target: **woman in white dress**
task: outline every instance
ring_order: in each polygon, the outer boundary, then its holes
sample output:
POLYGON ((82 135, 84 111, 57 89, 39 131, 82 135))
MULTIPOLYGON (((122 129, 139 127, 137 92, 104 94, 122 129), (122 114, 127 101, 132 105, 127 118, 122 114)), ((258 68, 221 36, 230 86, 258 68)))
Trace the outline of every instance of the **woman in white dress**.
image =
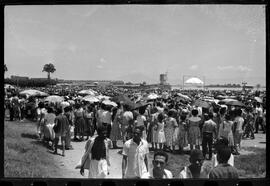
POLYGON ((155 138, 157 138, 157 142, 159 145, 159 149, 163 149, 163 146, 166 141, 164 130, 164 116, 161 112, 159 115, 158 113, 157 121, 158 119, 157 125, 157 129, 156 133, 157 137, 155 138))

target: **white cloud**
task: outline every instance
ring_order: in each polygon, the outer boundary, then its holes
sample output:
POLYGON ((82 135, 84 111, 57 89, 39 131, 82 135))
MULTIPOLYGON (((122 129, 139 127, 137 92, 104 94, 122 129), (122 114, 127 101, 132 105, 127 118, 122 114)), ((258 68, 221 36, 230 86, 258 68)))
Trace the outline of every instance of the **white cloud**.
POLYGON ((95 66, 99 69, 103 69, 103 67, 104 66, 100 65, 95 66))
POLYGON ((190 66, 191 71, 192 70, 194 70, 198 69, 198 65, 194 65, 190 66))
POLYGON ((233 66, 232 65, 228 66, 218 66, 217 69, 221 71, 230 70, 236 71, 247 72, 251 71, 253 70, 249 68, 249 67, 241 65, 237 66, 233 66))
POLYGON ((237 67, 237 69, 243 72, 245 71, 248 72, 253 70, 249 68, 250 67, 240 65, 240 66, 237 67))
POLYGON ((100 63, 106 63, 106 60, 104 58, 100 58, 100 63))

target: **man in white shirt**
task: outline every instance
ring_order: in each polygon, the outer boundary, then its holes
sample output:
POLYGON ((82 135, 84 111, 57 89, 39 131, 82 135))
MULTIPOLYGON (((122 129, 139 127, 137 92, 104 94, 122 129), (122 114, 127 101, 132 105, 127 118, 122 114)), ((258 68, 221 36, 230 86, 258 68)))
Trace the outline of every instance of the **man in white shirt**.
POLYGON ((143 175, 147 172, 148 172, 148 158, 149 150, 147 141, 141 139, 142 133, 142 131, 140 127, 135 127, 133 133, 133 138, 125 142, 122 153, 123 157, 122 162, 122 178, 142 178, 143 175))
POLYGON ((156 153, 155 151, 153 162, 152 160, 153 168, 148 171, 150 172, 148 172, 141 177, 143 178, 154 178, 159 179, 173 178, 172 172, 166 169, 165 168, 165 167, 168 161, 168 154, 166 152, 162 151, 157 151, 156 153))

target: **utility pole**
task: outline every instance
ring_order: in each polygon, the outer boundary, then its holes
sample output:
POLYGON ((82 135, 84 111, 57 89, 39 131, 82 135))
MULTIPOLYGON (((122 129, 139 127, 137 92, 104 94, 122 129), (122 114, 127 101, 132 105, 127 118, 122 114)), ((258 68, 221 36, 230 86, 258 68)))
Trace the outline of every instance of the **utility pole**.
POLYGON ((245 87, 247 83, 248 82, 242 82, 243 87, 243 91, 245 91, 245 87))

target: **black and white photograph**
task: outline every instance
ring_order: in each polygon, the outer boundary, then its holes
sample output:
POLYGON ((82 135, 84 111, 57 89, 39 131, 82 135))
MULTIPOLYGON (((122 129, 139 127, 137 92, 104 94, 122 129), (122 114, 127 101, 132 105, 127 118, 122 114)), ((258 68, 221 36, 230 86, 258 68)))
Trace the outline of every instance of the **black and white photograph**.
POLYGON ((4 163, 4 178, 40 178, 119 179, 187 179, 206 178, 210 180, 225 179, 266 178, 266 11, 266 5, 260 4, 243 5, 239 4, 173 4, 61 5, 5 5, 4 10, 4 163))

